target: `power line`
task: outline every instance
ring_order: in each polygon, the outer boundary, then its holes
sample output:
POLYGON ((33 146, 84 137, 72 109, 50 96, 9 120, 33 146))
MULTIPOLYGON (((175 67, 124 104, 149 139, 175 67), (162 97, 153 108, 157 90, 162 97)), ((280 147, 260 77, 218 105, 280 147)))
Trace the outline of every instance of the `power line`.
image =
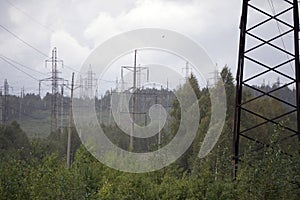
MULTIPOLYGON (((79 71, 68 65, 66 65, 64 64, 63 66, 69 69, 70 70, 71 70, 80 74, 84 74, 83 73, 79 71)), ((115 83, 115 81, 112 81, 98 78, 98 80, 105 81, 103 82, 115 83)))
MULTIPOLYGON (((43 52, 32 45, 25 41, 17 35, 8 29, 4 26, 0 24, 0 27, 9 33, 17 39, 28 46, 33 49, 40 54, 48 58, 49 58, 49 56, 43 52)), ((74 71, 78 73, 82 73, 81 72, 77 70, 70 66, 64 64, 64 67, 68 68, 70 70, 74 71)), ((113 81, 105 80, 103 79, 99 79, 106 82, 115 82, 113 81)))
POLYGON ((9 33, 17 39, 28 46, 33 49, 40 54, 46 57, 48 57, 47 55, 38 49, 33 46, 27 42, 25 41, 17 35, 16 34, 12 32, 4 26, 0 24, 0 27, 9 33))
POLYGON ((1 59, 16 69, 21 72, 25 74, 33 79, 37 81, 40 81, 38 79, 26 72, 19 68, 15 65, 6 59, 4 57, 0 56, 1 59))
POLYGON ((115 81, 113 81, 102 79, 98 79, 98 80, 110 83, 115 83, 115 81))
POLYGON ((77 70, 70 66, 64 64, 63 66, 69 69, 70 70, 74 71, 80 74, 83 74, 81 72, 77 70))
MULTIPOLYGON (((16 34, 12 32, 4 26, 0 24, 0 27, 9 33, 17 39, 31 48, 40 54, 48 58, 49 58, 49 56, 43 52, 32 45, 25 41, 17 35, 16 34)), ((74 71, 78 73, 82 73, 81 72, 77 70, 70 66, 64 64, 64 67, 68 68, 70 70, 74 71)), ((106 82, 116 82, 114 81, 106 80, 102 79, 98 79, 106 82)), ((20 70, 19 68, 18 70, 20 70)), ((26 73, 25 71, 24 73, 26 73)))
MULTIPOLYGON (((3 61, 7 63, 19 71, 25 74, 31 78, 37 81, 39 81, 37 78, 26 72, 21 69, 12 63, 4 57, 0 55, 0 57, 3 61)), ((44 83, 43 82, 44 85, 49 86, 48 84, 44 83)))
MULTIPOLYGON (((49 56, 45 53, 38 49, 32 45, 25 41, 17 35, 8 29, 4 26, 0 24, 0 27, 9 33, 17 39, 28 46, 33 49, 40 54, 46 57, 47 58, 49 58, 49 56)), ((79 73, 81 72, 77 70, 70 66, 66 65, 63 65, 67 68, 73 71, 75 71, 79 73)))
POLYGON ((22 64, 18 62, 17 61, 10 58, 1 54, 0 55, 2 57, 3 57, 8 60, 25 68, 29 70, 33 71, 42 75, 48 75, 46 73, 42 73, 42 72, 36 70, 22 64))
MULTIPOLYGON (((275 7, 273 1, 274 0, 268 0, 269 5, 272 12, 274 16, 277 15, 276 12, 275 7)), ((287 51, 287 49, 284 41, 282 36, 280 36, 280 37, 284 50, 287 51)), ((281 29, 283 28, 281 28, 279 23, 276 19, 276 23, 279 34, 281 34, 281 29)), ((295 72, 292 66, 291 62, 289 62, 289 64, 294 74, 295 74, 295 72)), ((290 59, 288 54, 286 52, 286 56, 288 60, 290 59)))
POLYGON ((53 33, 54 31, 49 28, 38 21, 22 9, 20 9, 20 8, 16 6, 12 3, 10 1, 6 0, 6 1, 9 5, 17 10, 27 17, 32 21, 45 29, 53 33))

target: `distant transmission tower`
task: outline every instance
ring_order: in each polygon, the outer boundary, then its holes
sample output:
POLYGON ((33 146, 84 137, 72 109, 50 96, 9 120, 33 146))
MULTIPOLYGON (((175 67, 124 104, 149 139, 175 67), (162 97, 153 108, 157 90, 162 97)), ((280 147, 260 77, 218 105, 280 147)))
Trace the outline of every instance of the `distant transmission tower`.
POLYGON ((277 144, 281 146, 284 151, 288 151, 285 144, 297 145, 300 140, 299 130, 300 128, 300 81, 299 48, 299 27, 298 4, 297 0, 266 1, 258 0, 243 0, 242 13, 240 27, 240 42, 239 49, 238 66, 236 78, 236 97, 234 127, 233 144, 233 177, 235 178, 237 174, 238 164, 247 149, 246 146, 251 144, 253 151, 257 152, 266 147, 270 147, 267 138, 274 134, 274 127, 279 127, 281 131, 277 144), (284 108, 277 116, 268 115, 260 110, 257 105, 261 102, 261 100, 267 100, 276 102, 284 108), (263 80, 275 77, 280 77, 282 81, 280 86, 270 89, 270 91, 264 91, 260 88, 252 86, 263 80), (295 99, 284 100, 276 94, 279 90, 293 87, 296 86, 296 95, 295 99), (258 94, 254 96, 244 95, 243 91, 249 91, 258 94), (296 124, 287 123, 290 119, 296 119, 296 124), (250 124, 249 117, 254 122, 250 124), (298 140, 293 139, 297 136, 298 140), (256 101, 258 104, 252 104, 256 101))
POLYGON ((3 116, 2 120, 3 118, 3 124, 5 124, 6 125, 8 121, 8 104, 9 106, 8 101, 9 89, 9 85, 7 79, 5 79, 4 82, 4 96, 3 107, 4 109, 3 116))
POLYGON ((9 119, 8 120, 9 110, 9 88, 13 88, 9 86, 7 79, 5 79, 4 82, 4 84, 2 88, 3 88, 3 95, 1 90, 1 102, 2 100, 1 105, 1 124, 7 125, 5 124, 7 124, 9 119))
POLYGON ((90 64, 89 69, 84 76, 80 75, 79 80, 80 92, 79 90, 80 96, 81 97, 83 97, 94 98, 97 94, 98 79, 94 76, 97 74, 93 72, 92 67, 90 64), (96 94, 95 92, 96 90, 96 94))
POLYGON ((95 93, 94 92, 97 86, 97 81, 98 81, 95 77, 96 74, 92 71, 92 67, 90 64, 89 71, 87 73, 87 78, 85 79, 86 83, 85 85, 86 87, 87 96, 91 97, 91 98, 95 96, 95 93))
POLYGON ((209 74, 212 74, 212 77, 208 79, 208 83, 207 85, 208 87, 212 87, 216 86, 216 85, 220 78, 220 74, 217 68, 217 64, 216 67, 214 71, 209 74), (212 80, 212 82, 211 84, 209 80, 212 80))
POLYGON ((190 75, 190 71, 193 69, 189 67, 189 63, 187 62, 186 61, 186 65, 183 69, 182 67, 182 70, 185 70, 185 80, 189 80, 188 79, 190 75))
POLYGON ((8 100, 9 90, 9 86, 6 78, 4 81, 4 98, 2 104, 3 102, 3 117, 2 115, 3 124, 6 125, 8 121, 8 100))

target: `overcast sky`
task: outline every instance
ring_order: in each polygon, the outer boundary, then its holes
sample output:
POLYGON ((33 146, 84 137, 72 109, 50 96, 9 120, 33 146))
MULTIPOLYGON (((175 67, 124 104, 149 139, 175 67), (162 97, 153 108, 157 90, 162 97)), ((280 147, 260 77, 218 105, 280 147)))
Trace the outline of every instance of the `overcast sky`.
MULTIPOLYGON (((58 57, 64 60, 64 64, 78 70, 91 51, 104 41, 114 35, 137 28, 163 28, 173 30, 188 36, 200 44, 206 51, 214 63, 217 63, 220 70, 226 63, 235 75, 237 59, 237 50, 239 39, 239 28, 242 0, 236 0, 147 0, 91 0, 87 1, 77 0, 53 0, 49 1, 29 0, 0 0, 0 24, 3 26, 0 30, 0 54, 29 67, 46 74, 40 74, 19 66, 23 70, 38 80, 50 76, 51 67, 45 68, 45 54, 50 56, 52 48, 57 46, 58 52, 58 57), (3 28, 7 29, 40 51, 39 53, 23 43, 3 28)), ((18 93, 23 85, 27 91, 37 91, 38 81, 24 73, 19 71, 0 59, 0 80, 2 85, 5 77, 14 89, 13 93, 18 93)), ((61 69, 63 77, 70 79, 72 71, 68 66, 61 69)), ((112 82, 116 78, 108 77, 112 82)), ((50 89, 45 85, 44 90, 50 89)))

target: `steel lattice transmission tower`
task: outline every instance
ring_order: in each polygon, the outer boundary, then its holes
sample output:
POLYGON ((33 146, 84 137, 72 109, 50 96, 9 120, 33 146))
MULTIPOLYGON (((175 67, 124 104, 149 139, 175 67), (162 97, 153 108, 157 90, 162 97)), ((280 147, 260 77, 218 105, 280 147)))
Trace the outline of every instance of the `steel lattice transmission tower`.
POLYGON ((299 130, 300 128, 300 95, 299 42, 299 27, 298 4, 297 0, 243 0, 241 21, 240 26, 240 38, 238 64, 236 80, 236 99, 233 142, 233 176, 236 177, 238 163, 246 151, 254 152, 258 152, 266 147, 272 147, 268 142, 270 138, 276 131, 280 133, 275 143, 282 146, 283 153, 291 155, 285 147, 286 144, 298 145, 300 140, 299 130), (282 90, 289 91, 293 91, 293 95, 288 98, 280 95, 282 90), (266 79, 270 83, 277 81, 273 86, 267 85, 257 86, 261 82, 265 83, 266 79), (260 107, 264 101, 270 104, 270 108, 260 107), (280 109, 273 111, 274 105, 280 105, 280 109), (247 145, 251 145, 251 151, 247 149, 247 145), (270 109, 268 113, 262 111, 270 109))
POLYGON ((51 77, 39 80, 39 95, 42 95, 40 94, 41 88, 41 82, 46 81, 51 81, 52 90, 51 101, 51 132, 56 131, 58 128, 58 117, 59 119, 58 112, 58 95, 59 89, 58 91, 59 84, 62 88, 65 80, 58 75, 62 72, 58 71, 58 65, 61 65, 63 68, 63 61, 58 58, 57 55, 57 49, 55 46, 52 51, 52 55, 50 59, 45 60, 45 62, 46 68, 48 63, 51 63, 51 77))
POLYGON ((8 104, 9 96, 9 89, 10 87, 6 78, 4 81, 3 89, 4 93, 3 94, 4 96, 2 97, 2 90, 1 93, 1 124, 7 125, 8 121, 9 109, 9 102, 8 104))

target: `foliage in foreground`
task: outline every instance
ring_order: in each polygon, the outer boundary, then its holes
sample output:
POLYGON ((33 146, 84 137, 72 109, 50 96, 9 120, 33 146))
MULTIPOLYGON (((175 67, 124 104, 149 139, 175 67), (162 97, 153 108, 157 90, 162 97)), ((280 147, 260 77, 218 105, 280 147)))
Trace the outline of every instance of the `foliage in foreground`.
MULTIPOLYGON (((227 94, 228 110, 225 126, 221 137, 214 149, 206 158, 201 160, 197 158, 200 145, 208 125, 210 116, 209 103, 209 95, 207 90, 197 90, 197 82, 191 77, 191 83, 198 96, 201 113, 201 119, 197 136, 192 146, 183 156, 170 166, 155 172, 140 174, 124 173, 107 167, 99 162, 82 146, 77 149, 78 143, 73 143, 74 161, 70 168, 66 167, 64 153, 66 148, 64 136, 60 138, 54 133, 49 136, 48 140, 34 140, 29 143, 20 127, 16 123, 0 128, 0 139, 1 143, 0 154, 0 199, 131 199, 217 199, 232 199, 236 200, 241 199, 299 199, 300 193, 300 174, 299 170, 300 160, 298 153, 291 156, 282 153, 282 147, 278 146, 275 142, 283 131, 274 127, 267 127, 268 133, 273 133, 274 137, 268 138, 271 148, 263 148, 257 153, 251 152, 255 147, 250 144, 239 166, 239 172, 236 180, 232 181, 231 153, 230 148, 231 144, 232 124, 233 117, 232 106, 233 98, 232 94, 233 88, 232 78, 228 69, 224 69, 221 74, 224 81, 227 94)), ((166 136, 172 137, 177 128, 178 120, 180 120, 180 112, 175 101, 172 110, 172 120, 169 131, 166 136)), ((280 105, 272 104, 273 110, 279 110, 280 105)), ((265 100, 265 105, 260 104, 261 107, 268 107, 269 102, 265 100)))
POLYGON ((297 166, 299 166, 299 158, 289 158, 279 153, 268 151, 265 154, 265 159, 256 162, 251 161, 252 166, 242 166, 238 177, 236 181, 232 181, 230 174, 230 167, 223 163, 219 162, 220 170, 226 169, 225 173, 221 171, 217 172, 212 168, 210 158, 197 161, 197 169, 190 173, 183 171, 175 165, 170 166, 157 172, 142 174, 134 174, 121 172, 108 168, 100 163, 89 154, 84 147, 80 147, 76 154, 76 159, 70 169, 66 168, 65 160, 60 158, 54 153, 46 156, 41 160, 34 158, 22 160, 16 155, 6 162, 1 162, 0 191, 0 199, 225 199, 298 199, 300 192, 300 178, 297 166))

